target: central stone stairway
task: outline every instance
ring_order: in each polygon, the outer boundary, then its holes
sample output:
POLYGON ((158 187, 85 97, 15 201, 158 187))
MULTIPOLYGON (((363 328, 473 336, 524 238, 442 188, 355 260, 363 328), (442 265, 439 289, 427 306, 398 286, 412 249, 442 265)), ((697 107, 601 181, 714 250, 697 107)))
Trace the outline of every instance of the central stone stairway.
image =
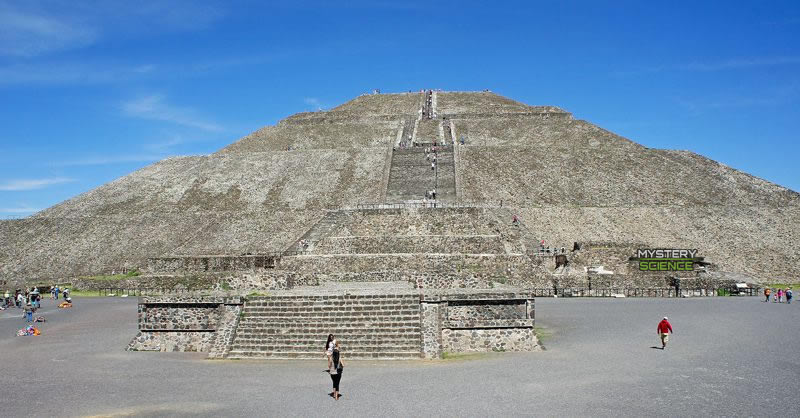
POLYGON ((347 214, 342 211, 328 211, 325 215, 302 236, 282 253, 287 256, 312 250, 315 244, 329 234, 347 214))
POLYGON ((421 358, 420 298, 418 294, 383 294, 280 295, 252 298, 245 303, 241 319, 228 358, 324 359, 324 346, 328 333, 334 334, 342 346, 343 357, 351 359, 410 359, 421 358))

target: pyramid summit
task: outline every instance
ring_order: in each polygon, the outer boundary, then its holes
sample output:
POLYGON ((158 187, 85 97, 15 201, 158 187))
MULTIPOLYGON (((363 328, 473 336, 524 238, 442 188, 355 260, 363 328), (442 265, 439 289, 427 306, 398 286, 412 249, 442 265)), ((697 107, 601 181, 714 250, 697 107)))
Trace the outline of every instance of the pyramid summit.
POLYGON ((800 237, 800 194, 691 152, 648 148, 589 123, 556 106, 529 106, 490 92, 425 92, 363 95, 330 110, 296 114, 256 131, 210 155, 168 158, 24 219, 0 221, 0 279, 9 283, 64 280, 132 269, 152 273, 152 280, 163 280, 189 272, 231 274, 239 269, 236 258, 267 256, 270 272, 298 283, 357 280, 376 281, 403 280, 443 287, 508 283, 521 287, 582 286, 601 265, 620 286, 636 282, 662 285, 667 276, 640 276, 628 259, 640 248, 695 248, 705 261, 702 274, 758 281, 783 280, 797 276, 800 257, 796 245, 800 237), (567 267, 553 257, 539 257, 543 248, 567 249, 567 267))

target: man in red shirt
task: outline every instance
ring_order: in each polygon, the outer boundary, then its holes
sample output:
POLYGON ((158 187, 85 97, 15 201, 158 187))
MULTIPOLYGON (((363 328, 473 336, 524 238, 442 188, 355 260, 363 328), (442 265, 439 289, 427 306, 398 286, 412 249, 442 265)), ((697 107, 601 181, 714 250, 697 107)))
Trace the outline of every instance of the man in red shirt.
POLYGON ((659 323, 657 327, 657 331, 660 336, 662 344, 662 350, 665 349, 667 343, 669 338, 669 333, 673 332, 671 325, 668 321, 668 317, 664 317, 659 323))

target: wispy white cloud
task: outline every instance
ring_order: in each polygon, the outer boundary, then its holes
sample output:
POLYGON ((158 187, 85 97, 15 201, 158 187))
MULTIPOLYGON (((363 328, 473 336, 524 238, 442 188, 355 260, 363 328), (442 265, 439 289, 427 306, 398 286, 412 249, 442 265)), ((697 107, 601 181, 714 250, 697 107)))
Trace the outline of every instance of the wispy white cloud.
POLYGON ((38 212, 42 210, 42 208, 37 208, 26 206, 22 206, 18 207, 0 207, 0 213, 12 215, 30 214, 38 212))
POLYGON ((74 20, 19 10, 13 9, 6 4, 0 2, 0 55, 29 57, 52 51, 67 49, 89 45, 97 39, 97 33, 94 28, 85 26, 74 20))
POLYGON ((166 2, 155 0, 141 0, 134 2, 119 0, 108 0, 100 2, 83 0, 74 0, 66 2, 9 1, 0 0, 0 55, 31 57, 62 50, 88 46, 110 39, 147 37, 163 32, 196 30, 205 28, 225 15, 225 3, 216 1, 177 0, 166 2))
POLYGON ((159 154, 136 154, 132 155, 118 155, 92 156, 55 162, 50 165, 57 167, 80 166, 93 166, 119 164, 130 163, 144 163, 157 161, 166 157, 165 155, 159 154))
POLYGON ((213 131, 218 132, 224 130, 221 126, 215 123, 204 120, 198 117, 195 110, 187 107, 181 107, 168 104, 163 95, 155 94, 144 96, 122 103, 122 109, 124 114, 131 117, 168 122, 188 127, 195 128, 207 131, 213 131))
POLYGON ((682 97, 678 97, 674 98, 675 102, 686 109, 696 114, 706 110, 710 110, 734 108, 765 108, 783 105, 797 100, 800 89, 800 83, 792 83, 776 89, 772 89, 758 92, 749 92, 737 94, 730 94, 724 97, 712 98, 693 98, 689 99, 682 97))
POLYGON ((304 98, 304 103, 310 106, 315 110, 322 110, 323 108, 322 104, 318 98, 315 98, 312 97, 308 98, 304 98))
POLYGON ((670 71, 709 72, 774 66, 783 65, 800 64, 800 56, 776 56, 772 57, 761 57, 739 58, 724 60, 703 62, 699 61, 679 64, 643 67, 631 70, 621 70, 615 71, 611 74, 618 76, 631 76, 670 71))
POLYGON ((715 71, 759 67, 764 67, 789 64, 796 64, 800 63, 800 56, 780 56, 778 57, 763 57, 743 58, 712 62, 695 62, 677 66, 677 68, 688 71, 715 71))
POLYGON ((157 142, 146 144, 145 143, 144 148, 150 151, 160 153, 164 153, 172 149, 173 147, 187 143, 187 142, 182 135, 174 135, 167 139, 157 142))
POLYGON ((156 68, 153 64, 132 65, 128 66, 93 64, 83 62, 79 63, 71 62, 65 63, 49 62, 51 63, 27 64, 19 64, 0 67, 0 85, 13 84, 61 84, 65 83, 78 84, 101 84, 118 82, 146 76, 155 72, 156 68))
POLYGON ((41 189, 49 186, 74 182, 77 180, 63 177, 52 177, 54 178, 30 179, 10 180, 0 184, 0 191, 24 191, 41 189))

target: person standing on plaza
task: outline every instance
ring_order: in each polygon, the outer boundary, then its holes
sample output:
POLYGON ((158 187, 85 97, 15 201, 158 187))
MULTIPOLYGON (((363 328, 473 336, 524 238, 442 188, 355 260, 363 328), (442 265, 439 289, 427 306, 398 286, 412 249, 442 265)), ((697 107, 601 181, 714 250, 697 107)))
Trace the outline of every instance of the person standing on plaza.
POLYGON ((783 289, 781 288, 780 287, 777 291, 777 301, 778 303, 782 303, 783 301, 783 289))
POLYGON ((765 301, 765 302, 769 302, 771 293, 771 289, 767 287, 767 288, 764 289, 765 301))
POLYGON ((334 340, 334 344, 331 359, 331 367, 329 372, 332 380, 333 386, 333 396, 335 400, 339 400, 339 387, 342 374, 344 366, 343 362, 341 358, 340 347, 339 342, 334 340))
POLYGON ((791 287, 788 287, 785 292, 785 293, 787 304, 790 304, 793 297, 793 293, 791 287))
POLYGON ((330 373, 330 370, 332 366, 332 360, 333 350, 336 342, 334 338, 333 334, 329 334, 325 345, 325 351, 328 362, 328 370, 330 373))
POLYGON ((27 303, 24 308, 24 317, 26 318, 26 322, 33 322, 33 315, 34 309, 31 303, 27 303))
POLYGON ((673 332, 671 325, 669 322, 667 317, 665 316, 659 323, 657 327, 657 331, 660 336, 662 345, 662 350, 665 348, 669 339, 669 333, 673 332))

